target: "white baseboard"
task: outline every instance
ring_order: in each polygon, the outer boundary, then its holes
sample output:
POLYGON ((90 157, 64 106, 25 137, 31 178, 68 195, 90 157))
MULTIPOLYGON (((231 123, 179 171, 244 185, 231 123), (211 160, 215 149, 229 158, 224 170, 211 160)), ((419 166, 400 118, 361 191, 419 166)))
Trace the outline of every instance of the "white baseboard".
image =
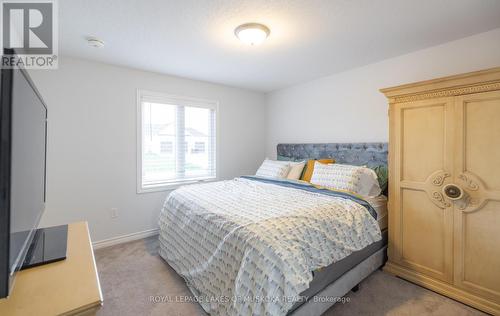
POLYGON ((157 235, 160 229, 157 228, 144 231, 129 234, 98 241, 92 243, 93 247, 94 250, 111 246, 127 242, 145 238, 157 235))

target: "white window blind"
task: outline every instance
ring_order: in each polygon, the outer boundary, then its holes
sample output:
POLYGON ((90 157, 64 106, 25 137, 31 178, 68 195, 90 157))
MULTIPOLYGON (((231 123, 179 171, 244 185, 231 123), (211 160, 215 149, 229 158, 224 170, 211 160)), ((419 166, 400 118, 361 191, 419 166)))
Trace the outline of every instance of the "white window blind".
POLYGON ((162 189, 164 187, 179 183, 198 181, 216 178, 216 120, 217 102, 211 101, 166 95, 152 92, 138 91, 138 192, 162 189))

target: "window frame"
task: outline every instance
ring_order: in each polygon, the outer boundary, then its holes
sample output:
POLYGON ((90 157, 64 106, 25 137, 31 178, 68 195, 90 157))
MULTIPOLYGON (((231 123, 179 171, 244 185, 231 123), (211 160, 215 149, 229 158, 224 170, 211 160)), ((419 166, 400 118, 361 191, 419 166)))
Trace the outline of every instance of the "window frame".
POLYGON ((153 192, 169 191, 179 187, 182 185, 203 182, 218 181, 219 157, 219 101, 182 96, 146 90, 137 89, 136 102, 136 150, 137 156, 136 163, 136 188, 138 194, 153 192), (215 114, 215 176, 201 179, 196 179, 176 180, 171 182, 154 185, 143 186, 142 179, 142 157, 143 153, 142 130, 142 101, 145 99, 152 102, 171 104, 183 106, 204 108, 214 110, 215 114))

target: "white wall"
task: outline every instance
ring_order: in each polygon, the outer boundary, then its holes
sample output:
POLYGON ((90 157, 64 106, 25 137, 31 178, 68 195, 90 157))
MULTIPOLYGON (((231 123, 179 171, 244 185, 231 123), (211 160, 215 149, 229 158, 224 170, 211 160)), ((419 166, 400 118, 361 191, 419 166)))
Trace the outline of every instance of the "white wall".
MULTIPOLYGON (((343 142, 388 141, 388 123, 386 98, 380 93, 379 89, 396 85, 500 66, 500 28, 491 31, 365 66, 267 94, 268 114, 267 156, 276 157, 276 144, 283 142, 343 142)), ((332 52, 332 59, 336 54, 332 52)))
POLYGON ((168 192, 136 194, 136 88, 219 101, 218 175, 220 179, 227 179, 243 174, 255 173, 265 154, 265 102, 263 94, 204 82, 190 80, 77 59, 62 57, 57 71, 32 71, 31 75, 48 106, 47 205, 41 224, 47 226, 82 220, 89 221, 92 238, 95 241, 156 228, 159 211, 168 192), (110 219, 110 208, 118 208, 118 218, 110 219))

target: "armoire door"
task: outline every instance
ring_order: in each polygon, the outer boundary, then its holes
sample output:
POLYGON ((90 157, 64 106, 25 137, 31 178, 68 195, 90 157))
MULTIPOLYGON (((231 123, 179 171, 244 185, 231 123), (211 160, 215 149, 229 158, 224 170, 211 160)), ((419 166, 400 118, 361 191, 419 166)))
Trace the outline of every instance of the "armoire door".
POLYGON ((390 224, 390 248, 389 255, 392 262, 435 278, 451 283, 453 279, 453 206, 442 194, 442 186, 452 180, 454 157, 454 131, 455 109, 453 97, 449 97, 395 104, 391 110, 391 139, 392 147, 391 162, 392 182, 389 197, 392 211, 389 216, 390 224))
POLYGON ((456 98, 457 135, 454 178, 454 182, 466 192, 465 198, 454 205, 455 238, 454 247, 455 256, 454 261, 454 284, 468 291, 500 303, 500 92, 496 91, 462 96, 456 98))

